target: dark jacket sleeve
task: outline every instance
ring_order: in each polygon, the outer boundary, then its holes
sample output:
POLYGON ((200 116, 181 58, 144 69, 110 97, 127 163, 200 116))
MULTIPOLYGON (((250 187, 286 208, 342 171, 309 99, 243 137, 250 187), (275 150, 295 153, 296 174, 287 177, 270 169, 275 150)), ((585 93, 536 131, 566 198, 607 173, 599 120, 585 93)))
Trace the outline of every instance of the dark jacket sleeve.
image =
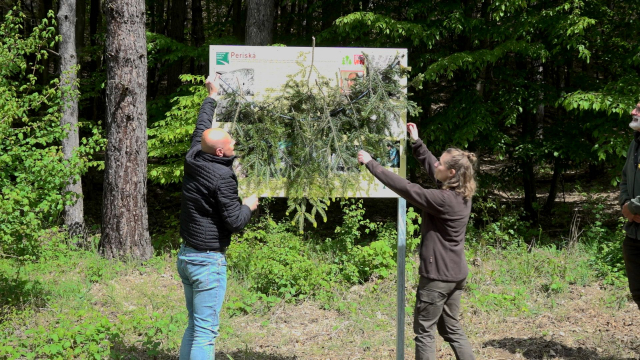
POLYGON ((200 145, 203 132, 208 129, 211 128, 213 116, 217 105, 217 103, 212 97, 207 97, 203 102, 200 109, 197 121, 196 126, 192 135, 191 140, 192 138, 191 149, 196 145, 200 145))
POLYGON ((233 232, 237 232, 241 230, 246 226, 250 219, 252 214, 251 210, 248 206, 241 204, 238 193, 237 181, 231 176, 222 176, 217 183, 217 188, 214 192, 219 211, 227 229, 233 232))
POLYGON ((413 183, 390 171, 381 166, 377 161, 371 160, 366 165, 367 169, 382 183, 397 194, 418 207, 427 212, 436 215, 442 214, 446 203, 446 199, 442 190, 430 189, 425 189, 420 185, 413 183))
POLYGON ((632 142, 629 149, 628 148, 627 158, 621 174, 620 191, 619 201, 619 205, 622 206, 630 200, 631 200, 631 196, 629 195, 627 179, 628 178, 627 174, 629 165, 629 162, 633 160, 630 158, 630 154, 632 154, 633 142, 632 142))
POLYGON ((435 177, 435 162, 439 160, 431 153, 421 139, 418 139, 412 146, 412 150, 413 154, 416 159, 426 171, 433 180, 437 182, 437 180, 435 177))

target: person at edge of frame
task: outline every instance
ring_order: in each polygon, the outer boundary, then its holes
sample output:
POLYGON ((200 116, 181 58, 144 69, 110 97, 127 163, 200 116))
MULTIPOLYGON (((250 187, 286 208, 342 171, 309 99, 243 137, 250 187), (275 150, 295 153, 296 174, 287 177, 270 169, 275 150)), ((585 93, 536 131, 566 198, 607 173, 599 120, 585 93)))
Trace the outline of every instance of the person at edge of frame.
POLYGON ((628 220, 624 227, 626 235, 622 245, 624 262, 627 275, 630 292, 633 299, 640 309, 640 161, 639 157, 640 141, 640 101, 631 112, 631 121, 628 126, 634 131, 634 138, 631 142, 628 150, 625 164, 622 170, 619 203, 621 206, 623 216, 628 220))
POLYGON ((180 234, 183 240, 178 254, 177 269, 183 285, 188 315, 188 324, 182 339, 179 355, 180 360, 215 359, 215 341, 219 333, 219 316, 226 290, 227 276, 225 252, 230 243, 232 233, 242 230, 250 220, 252 213, 258 207, 258 197, 254 195, 246 198, 241 202, 238 193, 238 180, 232 169, 235 153, 234 149, 235 141, 225 130, 218 128, 211 128, 213 115, 217 105, 219 74, 213 80, 210 76, 205 83, 209 95, 203 102, 200 109, 190 148, 185 158, 180 221, 180 234))
POLYGON ((408 122, 407 127, 412 145, 413 155, 429 174, 440 185, 440 189, 426 189, 384 168, 364 150, 358 151, 358 162, 362 164, 381 182, 400 196, 421 208, 422 214, 419 278, 414 315, 415 351, 415 358, 419 360, 436 359, 435 330, 451 345, 457 359, 467 360, 475 359, 471 346, 458 320, 461 295, 468 273, 464 250, 466 227, 469 220, 473 195, 476 188, 474 176, 475 154, 455 148, 450 148, 443 152, 439 160, 429 151, 424 143, 419 139, 416 125, 408 122))

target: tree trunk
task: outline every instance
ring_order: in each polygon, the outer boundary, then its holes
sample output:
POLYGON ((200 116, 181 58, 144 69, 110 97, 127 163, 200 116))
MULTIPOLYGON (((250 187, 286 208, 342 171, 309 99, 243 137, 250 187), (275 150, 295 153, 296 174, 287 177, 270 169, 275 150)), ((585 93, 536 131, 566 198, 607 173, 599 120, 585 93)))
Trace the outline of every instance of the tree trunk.
POLYGON ((233 35, 240 41, 245 38, 246 27, 247 7, 246 2, 244 7, 242 6, 243 2, 242 0, 233 0, 233 35))
MULTIPOLYGON (((76 79, 77 81, 77 61, 75 33, 76 29, 76 0, 60 0, 57 18, 59 26, 59 31, 62 38, 60 44, 60 82, 62 94, 62 109, 61 126, 67 127, 66 136, 62 141, 62 149, 65 159, 70 159, 79 145, 78 122, 78 97, 76 79)), ((76 193, 77 200, 73 205, 65 206, 65 214, 64 218, 65 224, 71 236, 82 236, 84 232, 82 187, 80 179, 70 178, 64 191, 76 193)))
POLYGON ((247 0, 247 11, 246 32, 245 45, 267 45, 273 43, 273 22, 275 15, 275 7, 274 0, 247 0))
MULTIPOLYGON (((101 0, 90 0, 89 21, 89 43, 93 46, 98 45, 97 34, 102 23, 101 0)), ((99 115, 101 112, 101 106, 103 106, 103 98, 102 94, 97 96, 94 96, 91 102, 91 119, 97 122, 99 115)), ((102 65, 97 56, 93 56, 89 63, 89 74, 95 74, 102 65)))
POLYGON ((551 214, 555 201, 557 194, 558 184, 558 180, 562 171, 562 162, 560 158, 556 158, 554 161, 554 171, 552 177, 549 193, 545 204, 544 209, 545 214, 551 214))
MULTIPOLYGON (((76 0, 76 19, 75 30, 76 50, 78 57, 82 57, 82 53, 85 45, 85 36, 86 14, 86 0, 76 0)), ((62 8, 62 1, 60 1, 60 8, 62 8)))
POLYGON ((321 15, 322 22, 321 29, 325 30, 332 26, 336 19, 340 18, 342 6, 342 1, 338 0, 322 0, 322 17, 321 15))
POLYGON ((308 0, 307 2, 306 0, 305 19, 305 35, 306 35, 305 39, 308 41, 311 37, 315 35, 314 32, 314 28, 313 24, 314 18, 314 10, 315 6, 314 4, 314 0, 308 0))
MULTIPOLYGON (((203 46, 205 41, 204 28, 203 9, 201 0, 192 0, 192 37, 193 45, 197 48, 203 46)), ((192 58, 193 66, 193 73, 198 74, 203 74, 207 71, 206 66, 204 59, 192 58)))
POLYGON ((145 0, 103 0, 107 26, 105 44, 107 68, 106 103, 106 127, 107 145, 105 157, 105 174, 103 200, 102 234, 99 245, 100 253, 107 258, 118 258, 131 257, 144 260, 149 259, 153 254, 148 228, 148 218, 146 198, 147 165, 146 100, 147 58, 145 27, 145 0))
MULTIPOLYGON (((534 204, 537 204, 536 183, 534 167, 534 160, 533 155, 526 153, 519 159, 519 163, 522 174, 524 195, 524 209, 527 214, 527 217, 535 223, 537 222, 537 211, 534 204)), ((536 129, 535 118, 535 114, 525 111, 522 115, 523 122, 522 131, 522 144, 532 144, 535 140, 535 133, 536 129)))
MULTIPOLYGON (((183 43, 185 39, 185 26, 187 6, 184 0, 172 0, 170 8, 171 9, 169 19, 169 37, 178 42, 183 43)), ((167 94, 173 93, 181 84, 179 77, 183 72, 183 60, 179 58, 174 63, 170 65, 168 72, 167 85, 167 94)))
POLYGON ((90 0, 89 30, 90 40, 90 44, 94 47, 97 43, 97 39, 95 38, 98 31, 99 26, 102 21, 102 14, 100 5, 101 1, 99 0, 90 0))

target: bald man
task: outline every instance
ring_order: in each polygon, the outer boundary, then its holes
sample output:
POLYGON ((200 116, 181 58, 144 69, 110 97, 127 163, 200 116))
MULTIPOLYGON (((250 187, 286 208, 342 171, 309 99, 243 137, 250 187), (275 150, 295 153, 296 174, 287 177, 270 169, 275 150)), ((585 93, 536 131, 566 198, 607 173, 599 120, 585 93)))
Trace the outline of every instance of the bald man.
POLYGON ((200 109, 196 127, 193 133, 191 147, 185 158, 180 223, 180 233, 183 241, 178 255, 177 266, 183 285, 188 313, 188 324, 182 339, 180 350, 180 360, 189 359, 194 360, 215 358, 215 340, 219 333, 219 315, 226 290, 226 263, 225 252, 230 243, 232 233, 242 230, 249 221, 252 213, 258 206, 258 198, 254 195, 241 201, 238 195, 238 183, 232 167, 235 156, 234 148, 235 142, 225 130, 218 128, 211 128, 213 115, 217 104, 218 78, 208 79, 205 84, 209 92, 200 109))

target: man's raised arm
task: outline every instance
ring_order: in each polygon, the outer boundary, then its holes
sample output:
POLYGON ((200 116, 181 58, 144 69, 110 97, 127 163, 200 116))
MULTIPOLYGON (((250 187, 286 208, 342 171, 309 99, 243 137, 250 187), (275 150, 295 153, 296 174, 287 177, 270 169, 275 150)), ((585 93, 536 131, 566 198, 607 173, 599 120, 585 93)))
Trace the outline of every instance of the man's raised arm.
POLYGON ((203 102, 200 109, 195 129, 191 137, 192 141, 191 146, 200 145, 203 132, 212 127, 212 120, 217 104, 219 79, 219 75, 216 74, 214 80, 210 77, 206 79, 205 85, 209 93, 209 95, 203 102))

